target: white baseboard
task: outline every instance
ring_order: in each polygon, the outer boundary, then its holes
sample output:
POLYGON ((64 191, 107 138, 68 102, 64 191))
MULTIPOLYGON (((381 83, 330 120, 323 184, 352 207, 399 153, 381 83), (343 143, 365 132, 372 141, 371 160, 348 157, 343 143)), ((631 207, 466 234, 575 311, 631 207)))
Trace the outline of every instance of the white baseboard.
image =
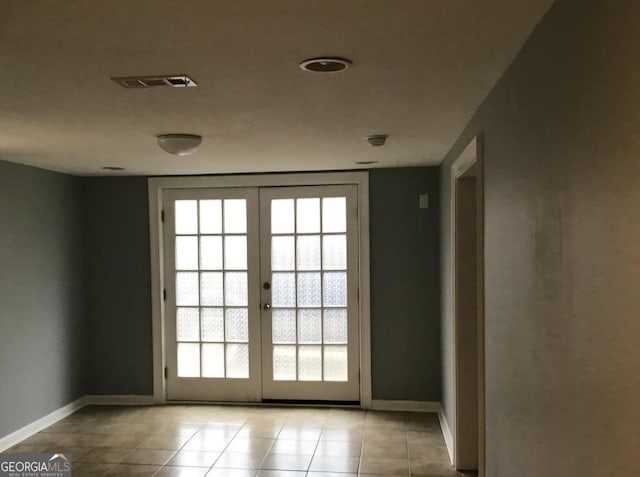
POLYGON ((157 404, 153 395, 86 395, 86 405, 150 405, 157 404))
POLYGON ((374 410, 389 411, 420 412, 433 413, 437 413, 441 407, 439 402, 414 401, 396 400, 376 400, 372 400, 370 409, 374 410))
POLYGON ((48 427, 60 420, 72 414, 83 407, 87 404, 87 398, 84 396, 50 413, 3 437, 0 437, 0 453, 48 427))
POLYGON ((438 416, 440 423, 441 428, 452 466, 455 464, 454 449, 454 442, 452 433, 442 407, 441 405, 438 411, 438 416))

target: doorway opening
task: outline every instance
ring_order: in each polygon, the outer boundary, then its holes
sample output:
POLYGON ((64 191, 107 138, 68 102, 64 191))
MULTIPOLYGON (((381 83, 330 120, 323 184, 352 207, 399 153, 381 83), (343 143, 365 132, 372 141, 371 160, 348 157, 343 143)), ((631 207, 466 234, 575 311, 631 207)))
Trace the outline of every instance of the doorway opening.
POLYGON ((480 476, 484 475, 485 421, 484 344, 484 258, 483 225, 484 214, 482 161, 479 137, 475 138, 452 166, 453 287, 455 387, 454 464, 459 471, 478 471, 480 476))

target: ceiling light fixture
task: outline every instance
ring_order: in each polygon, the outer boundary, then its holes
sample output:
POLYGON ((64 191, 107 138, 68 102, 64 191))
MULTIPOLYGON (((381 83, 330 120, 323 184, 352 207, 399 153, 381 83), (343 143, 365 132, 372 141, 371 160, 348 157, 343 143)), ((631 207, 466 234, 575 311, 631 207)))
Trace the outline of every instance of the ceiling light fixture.
POLYGON ((114 166, 106 166, 102 167, 103 170, 112 171, 121 171, 126 169, 124 167, 114 166))
POLYGON ((375 164, 379 163, 379 161, 373 160, 368 160, 370 161, 364 160, 366 161, 357 161, 356 164, 359 165, 368 165, 375 164))
POLYGON ((202 136, 190 134, 163 134, 157 136, 157 143, 163 150, 171 154, 182 156, 193 154, 201 143, 202 141, 202 136))
POLYGON ((305 71, 317 73, 334 73, 344 71, 352 65, 351 61, 347 59, 335 57, 320 57, 318 58, 312 58, 302 61, 299 65, 300 68, 305 71))
POLYGON ((379 147, 384 146, 388 137, 388 135, 382 134, 378 134, 376 135, 371 135, 366 137, 366 139, 370 146, 375 147, 379 147))

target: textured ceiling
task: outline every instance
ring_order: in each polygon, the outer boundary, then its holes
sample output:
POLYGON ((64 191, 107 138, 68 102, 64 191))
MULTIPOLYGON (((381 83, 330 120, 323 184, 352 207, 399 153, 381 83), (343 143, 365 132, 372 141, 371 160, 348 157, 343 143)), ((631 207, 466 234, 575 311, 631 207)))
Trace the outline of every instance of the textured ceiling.
POLYGON ((42 1, 4 0, 0 7, 0 159, 81 175, 102 174, 101 166, 125 166, 125 174, 193 174, 239 172, 353 169, 356 161, 376 160, 379 167, 438 164, 471 116, 505 70, 553 0, 244 0, 120 1, 56 0, 42 1), (169 74, 187 73, 199 83, 198 88, 125 90, 108 79, 113 76, 169 74), (155 135, 170 132, 184 132, 204 135, 203 145, 195 155, 181 158, 169 155, 156 147, 155 135), (342 74, 318 75, 298 70, 300 60, 325 54, 351 58, 354 66, 342 74), (384 148, 371 148, 363 137, 377 132, 391 136, 384 148))

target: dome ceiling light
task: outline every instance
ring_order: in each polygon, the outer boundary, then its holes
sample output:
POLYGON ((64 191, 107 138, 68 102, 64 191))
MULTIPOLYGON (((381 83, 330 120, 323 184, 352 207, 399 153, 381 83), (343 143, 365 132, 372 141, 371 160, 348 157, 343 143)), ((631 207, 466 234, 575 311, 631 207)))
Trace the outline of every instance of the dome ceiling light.
POLYGON ((302 70, 317 73, 335 73, 344 71, 352 65, 352 63, 349 59, 334 57, 321 57, 317 58, 312 58, 302 61, 299 66, 302 70))
POLYGON ((201 143, 202 141, 202 136, 190 134, 177 134, 163 134, 157 136, 157 143, 163 150, 171 154, 182 156, 193 154, 201 143))

